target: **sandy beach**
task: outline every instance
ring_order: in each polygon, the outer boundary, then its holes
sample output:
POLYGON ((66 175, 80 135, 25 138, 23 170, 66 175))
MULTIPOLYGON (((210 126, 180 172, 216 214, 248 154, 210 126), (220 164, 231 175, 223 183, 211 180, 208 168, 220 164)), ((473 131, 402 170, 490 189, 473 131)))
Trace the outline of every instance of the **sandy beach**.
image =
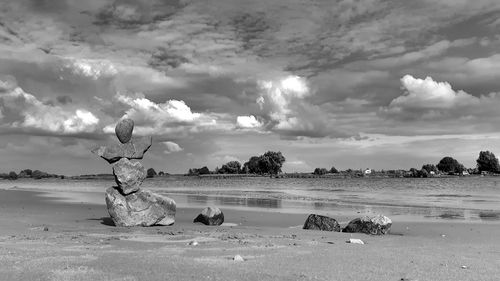
MULTIPOLYGON (((497 223, 439 222, 413 222, 395 221, 389 235, 382 236, 314 231, 300 229, 308 214, 294 214, 245 211, 224 209, 227 225, 212 227, 192 223, 192 219, 199 213, 198 209, 178 208, 175 225, 166 227, 124 228, 113 226, 104 206, 84 203, 68 203, 44 196, 42 192, 14 190, 0 190, 0 280, 414 280, 497 280, 500 275, 500 228, 497 223), (367 244, 363 245, 345 243, 350 238, 360 238, 367 244), (234 255, 241 255, 245 261, 233 261, 234 255), (190 245, 194 240, 199 244, 190 245)), ((348 218, 338 218, 341 222, 348 218)))

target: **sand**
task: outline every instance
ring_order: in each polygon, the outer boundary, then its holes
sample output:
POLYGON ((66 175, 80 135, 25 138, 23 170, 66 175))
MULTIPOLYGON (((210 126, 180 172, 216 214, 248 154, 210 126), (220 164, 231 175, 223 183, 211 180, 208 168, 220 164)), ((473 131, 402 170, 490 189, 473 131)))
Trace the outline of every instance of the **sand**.
MULTIPOLYGON (((0 190, 0 280, 385 280, 500 280, 500 225, 496 223, 477 223, 446 221, 412 222, 395 221, 389 235, 377 236, 304 230, 300 228, 308 214, 291 214, 245 211, 227 209, 223 210, 228 225, 216 227, 193 224, 192 220, 200 210, 185 208, 178 209, 175 225, 167 227, 131 228, 121 228, 113 226, 103 205, 57 201, 39 192, 12 190, 0 190), (351 238, 364 240, 365 245, 349 244, 345 242, 351 238), (234 255, 240 255, 245 261, 233 261, 234 255), (192 245, 193 240, 199 244, 192 245)), ((339 218, 341 222, 350 218, 339 218)))

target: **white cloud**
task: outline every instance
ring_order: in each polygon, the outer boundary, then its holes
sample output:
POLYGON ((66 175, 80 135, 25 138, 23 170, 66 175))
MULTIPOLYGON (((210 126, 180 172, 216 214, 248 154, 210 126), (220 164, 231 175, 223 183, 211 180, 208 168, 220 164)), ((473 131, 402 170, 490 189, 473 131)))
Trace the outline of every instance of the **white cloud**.
POLYGON ((237 126, 240 128, 248 129, 261 127, 263 125, 252 115, 248 116, 238 116, 237 119, 237 126))
POLYGON ((183 151, 183 148, 178 145, 177 143, 169 141, 165 141, 167 142, 161 142, 165 145, 166 149, 165 151, 164 149, 164 153, 169 154, 174 152, 178 152, 183 151))
POLYGON ((81 59, 67 58, 68 62, 66 65, 66 67, 70 68, 74 74, 81 75, 92 78, 92 79, 96 80, 104 76, 115 76, 118 72, 117 68, 108 60, 92 59, 81 59))
POLYGON ((496 116, 497 109, 500 104, 500 95, 496 93, 492 93, 478 97, 469 94, 461 90, 455 91, 448 82, 436 82, 430 77, 423 79, 418 79, 410 75, 406 75, 401 79, 402 87, 405 90, 404 94, 394 99, 390 102, 389 106, 381 108, 381 113, 403 120, 426 119, 428 120, 447 119, 453 120, 458 118, 462 121, 471 120, 479 118, 486 118, 491 115, 496 116))
MULTIPOLYGON (((198 132, 203 130, 214 129, 225 125, 218 126, 217 117, 215 114, 198 113, 192 111, 190 107, 181 100, 169 100, 162 103, 156 103, 140 95, 133 97, 118 94, 114 97, 121 103, 130 108, 125 111, 124 118, 129 118, 134 120, 136 125, 135 132, 140 135, 154 134, 156 135, 161 134, 186 132, 198 132)), ((108 133, 112 133, 114 129, 114 125, 109 125, 104 128, 104 132, 108 133)))
POLYGON ((0 95, 0 112, 3 112, 4 118, 4 124, 12 128, 34 128, 55 133, 70 134, 85 132, 91 132, 95 130, 100 120, 92 113, 84 109, 79 108, 72 110, 58 106, 52 106, 44 104, 34 96, 25 92, 20 87, 16 87, 0 95))
POLYGON ((402 86, 405 90, 405 95, 399 97, 395 99, 390 103, 389 107, 395 108, 416 109, 447 109, 459 106, 470 105, 478 102, 477 98, 462 91, 454 91, 448 82, 436 82, 430 76, 423 79, 414 78, 412 75, 405 75, 401 80, 402 86))

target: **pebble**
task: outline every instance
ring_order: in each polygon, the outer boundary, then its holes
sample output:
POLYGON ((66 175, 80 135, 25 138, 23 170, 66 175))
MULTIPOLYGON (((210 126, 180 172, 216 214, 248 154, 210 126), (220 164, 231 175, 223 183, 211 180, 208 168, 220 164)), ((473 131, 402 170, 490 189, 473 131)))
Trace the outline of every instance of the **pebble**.
POLYGON ((347 243, 358 244, 365 244, 361 239, 357 239, 351 238, 347 241, 346 241, 347 243))
POLYGON ((49 229, 46 225, 43 229, 43 231, 49 231, 49 229))
POLYGON ((233 259, 235 261, 242 262, 245 260, 239 255, 235 255, 233 259))
POLYGON ((191 241, 189 244, 189 245, 196 246, 199 244, 197 241, 191 241))

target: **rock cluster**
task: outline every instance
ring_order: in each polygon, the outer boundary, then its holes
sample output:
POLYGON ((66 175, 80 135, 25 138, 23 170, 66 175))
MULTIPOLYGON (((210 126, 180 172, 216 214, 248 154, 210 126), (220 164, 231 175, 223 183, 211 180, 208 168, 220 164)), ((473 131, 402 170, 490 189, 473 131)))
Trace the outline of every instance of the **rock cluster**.
POLYGON ((152 143, 152 137, 145 137, 137 139, 132 139, 132 135, 134 124, 133 120, 129 119, 123 119, 116 125, 115 132, 118 138, 121 143, 110 146, 103 146, 91 151, 109 162, 113 164, 113 173, 117 186, 109 187, 106 191, 105 199, 108 211, 112 219, 116 226, 141 226, 164 225, 171 225, 175 222, 176 204, 174 200, 147 190, 139 188, 146 177, 146 171, 140 162, 130 161, 132 159, 142 159, 144 154, 150 147, 152 143))
MULTIPOLYGON (((342 232, 353 233, 364 233, 374 235, 383 235, 388 233, 392 225, 392 221, 387 217, 383 215, 379 215, 372 217, 367 217, 357 218, 349 222, 346 227, 342 229, 342 232)), ((336 220, 330 217, 313 214, 309 215, 304 224, 303 229, 308 229, 326 231, 333 231, 340 232, 341 230, 340 226, 336 220)))

